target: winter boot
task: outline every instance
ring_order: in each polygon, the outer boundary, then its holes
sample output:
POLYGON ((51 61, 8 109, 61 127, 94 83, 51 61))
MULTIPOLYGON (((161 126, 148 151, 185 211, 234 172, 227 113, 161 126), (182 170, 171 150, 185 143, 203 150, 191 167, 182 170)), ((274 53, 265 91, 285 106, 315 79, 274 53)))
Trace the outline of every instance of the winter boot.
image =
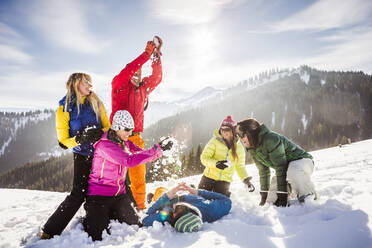
POLYGON ((149 205, 152 201, 154 194, 152 193, 148 193, 147 196, 147 202, 149 205))
POLYGON ((48 234, 41 230, 39 234, 40 239, 45 240, 53 238, 52 237, 52 236, 48 234))

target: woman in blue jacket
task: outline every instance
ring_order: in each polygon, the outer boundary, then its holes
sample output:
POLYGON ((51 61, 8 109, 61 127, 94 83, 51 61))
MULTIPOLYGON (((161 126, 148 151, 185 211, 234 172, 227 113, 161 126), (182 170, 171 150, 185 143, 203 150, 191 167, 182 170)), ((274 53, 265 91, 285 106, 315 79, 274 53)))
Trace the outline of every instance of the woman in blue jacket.
POLYGON ((178 232, 192 232, 200 230, 203 222, 213 222, 228 214, 231 208, 231 200, 226 196, 219 193, 202 190, 197 190, 188 186, 184 183, 180 183, 179 185, 165 193, 148 209, 147 215, 143 220, 143 226, 152 226, 154 221, 157 221, 162 223, 169 222, 178 232), (178 196, 177 192, 186 190, 189 194, 178 196))
POLYGON ((99 98, 92 90, 92 80, 91 76, 85 73, 72 73, 66 84, 67 93, 59 102, 59 106, 56 115, 56 127, 59 144, 62 148, 67 149, 72 148, 73 153, 74 167, 73 184, 71 192, 49 218, 43 227, 39 235, 41 239, 49 239, 56 235, 60 235, 85 200, 85 195, 88 188, 88 181, 91 168, 94 149, 93 144, 100 139, 103 133, 109 129, 110 125, 103 102, 99 98))

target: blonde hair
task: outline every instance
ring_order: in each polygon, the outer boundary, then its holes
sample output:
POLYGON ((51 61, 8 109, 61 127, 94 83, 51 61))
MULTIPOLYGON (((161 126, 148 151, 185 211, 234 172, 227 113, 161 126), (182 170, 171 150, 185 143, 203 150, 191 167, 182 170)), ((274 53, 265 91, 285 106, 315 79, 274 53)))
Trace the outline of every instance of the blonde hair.
MULTIPOLYGON (((81 94, 79 90, 79 83, 85 81, 91 82, 91 76, 85 73, 75 73, 71 74, 66 84, 67 92, 67 94, 64 108, 64 112, 66 112, 69 104, 70 103, 72 94, 74 93, 76 97, 76 104, 78 111, 78 115, 80 112, 80 107, 83 96, 81 94)), ((94 111, 96 115, 97 120, 98 120, 100 111, 100 109, 103 105, 103 103, 96 94, 92 91, 91 92, 87 97, 86 99, 89 103, 94 111)))

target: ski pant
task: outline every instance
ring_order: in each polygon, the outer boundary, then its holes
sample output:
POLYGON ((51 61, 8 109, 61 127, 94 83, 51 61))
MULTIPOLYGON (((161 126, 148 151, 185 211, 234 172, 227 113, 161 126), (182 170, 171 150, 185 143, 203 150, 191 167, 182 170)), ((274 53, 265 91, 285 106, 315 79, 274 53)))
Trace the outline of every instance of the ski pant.
POLYGON ((229 190, 230 186, 230 183, 225 181, 217 181, 213 179, 209 178, 204 175, 203 175, 200 182, 198 186, 198 189, 203 189, 209 191, 220 193, 225 195, 228 197, 230 197, 231 193, 229 190))
MULTIPOLYGON (((308 158, 305 158, 289 162, 287 173, 287 182, 289 183, 291 191, 289 196, 294 196, 298 197, 305 196, 310 194, 314 194, 316 198, 315 186, 311 180, 311 176, 314 170, 314 164, 312 160, 308 158)), ((272 177, 272 178, 268 195, 266 202, 270 203, 274 203, 277 198, 276 191, 277 193, 277 180, 276 176, 272 177)))
POLYGON ((52 236, 56 235, 60 235, 65 228, 81 206, 85 199, 85 195, 87 191, 88 187, 88 181, 91 168, 92 164, 92 158, 88 157, 78 154, 74 153, 74 174, 72 191, 70 193, 49 218, 43 228, 43 232, 44 232, 52 236))
MULTIPOLYGON (((146 203, 146 164, 141 164, 139 165, 134 167, 130 167, 128 168, 128 172, 131 184, 131 188, 132 194, 138 208, 138 209, 142 209, 146 208, 145 201, 146 203)), ((133 142, 134 144, 143 149, 144 147, 144 141, 141 137, 140 134, 136 134, 130 137, 129 136, 129 140, 133 142)))
POLYGON ((126 193, 118 196, 102 196, 96 195, 88 196, 84 207, 86 211, 86 216, 83 222, 84 228, 88 235, 92 237, 93 241, 98 240, 102 240, 102 233, 105 229, 109 232, 108 228, 110 220, 117 220, 121 223, 125 222, 129 225, 135 224, 141 226, 143 226, 139 219, 139 217, 134 209, 131 204, 131 201, 126 193))

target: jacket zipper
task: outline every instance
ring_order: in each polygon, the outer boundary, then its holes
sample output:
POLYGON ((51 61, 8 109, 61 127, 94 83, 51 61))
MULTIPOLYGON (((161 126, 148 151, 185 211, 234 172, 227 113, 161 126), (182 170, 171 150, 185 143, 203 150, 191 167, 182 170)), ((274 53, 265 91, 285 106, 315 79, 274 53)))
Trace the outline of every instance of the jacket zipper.
POLYGON ((99 181, 103 178, 104 166, 106 160, 105 158, 102 164, 101 171, 101 173, 99 179, 99 181))
POLYGON ((260 152, 255 153, 257 154, 257 155, 263 162, 267 167, 271 168, 270 164, 261 156, 260 152))
MULTIPOLYGON (((121 189, 120 184, 120 178, 121 180, 120 176, 117 181, 118 189, 118 190, 115 195, 116 196, 117 196, 121 189)), ((119 173, 121 173, 122 167, 120 164, 119 173)))
MULTIPOLYGON (((221 170, 219 174, 219 180, 221 180, 222 176, 222 174, 223 170, 221 170)), ((228 149, 226 153, 225 160, 227 160, 229 151, 231 149, 228 149)))

